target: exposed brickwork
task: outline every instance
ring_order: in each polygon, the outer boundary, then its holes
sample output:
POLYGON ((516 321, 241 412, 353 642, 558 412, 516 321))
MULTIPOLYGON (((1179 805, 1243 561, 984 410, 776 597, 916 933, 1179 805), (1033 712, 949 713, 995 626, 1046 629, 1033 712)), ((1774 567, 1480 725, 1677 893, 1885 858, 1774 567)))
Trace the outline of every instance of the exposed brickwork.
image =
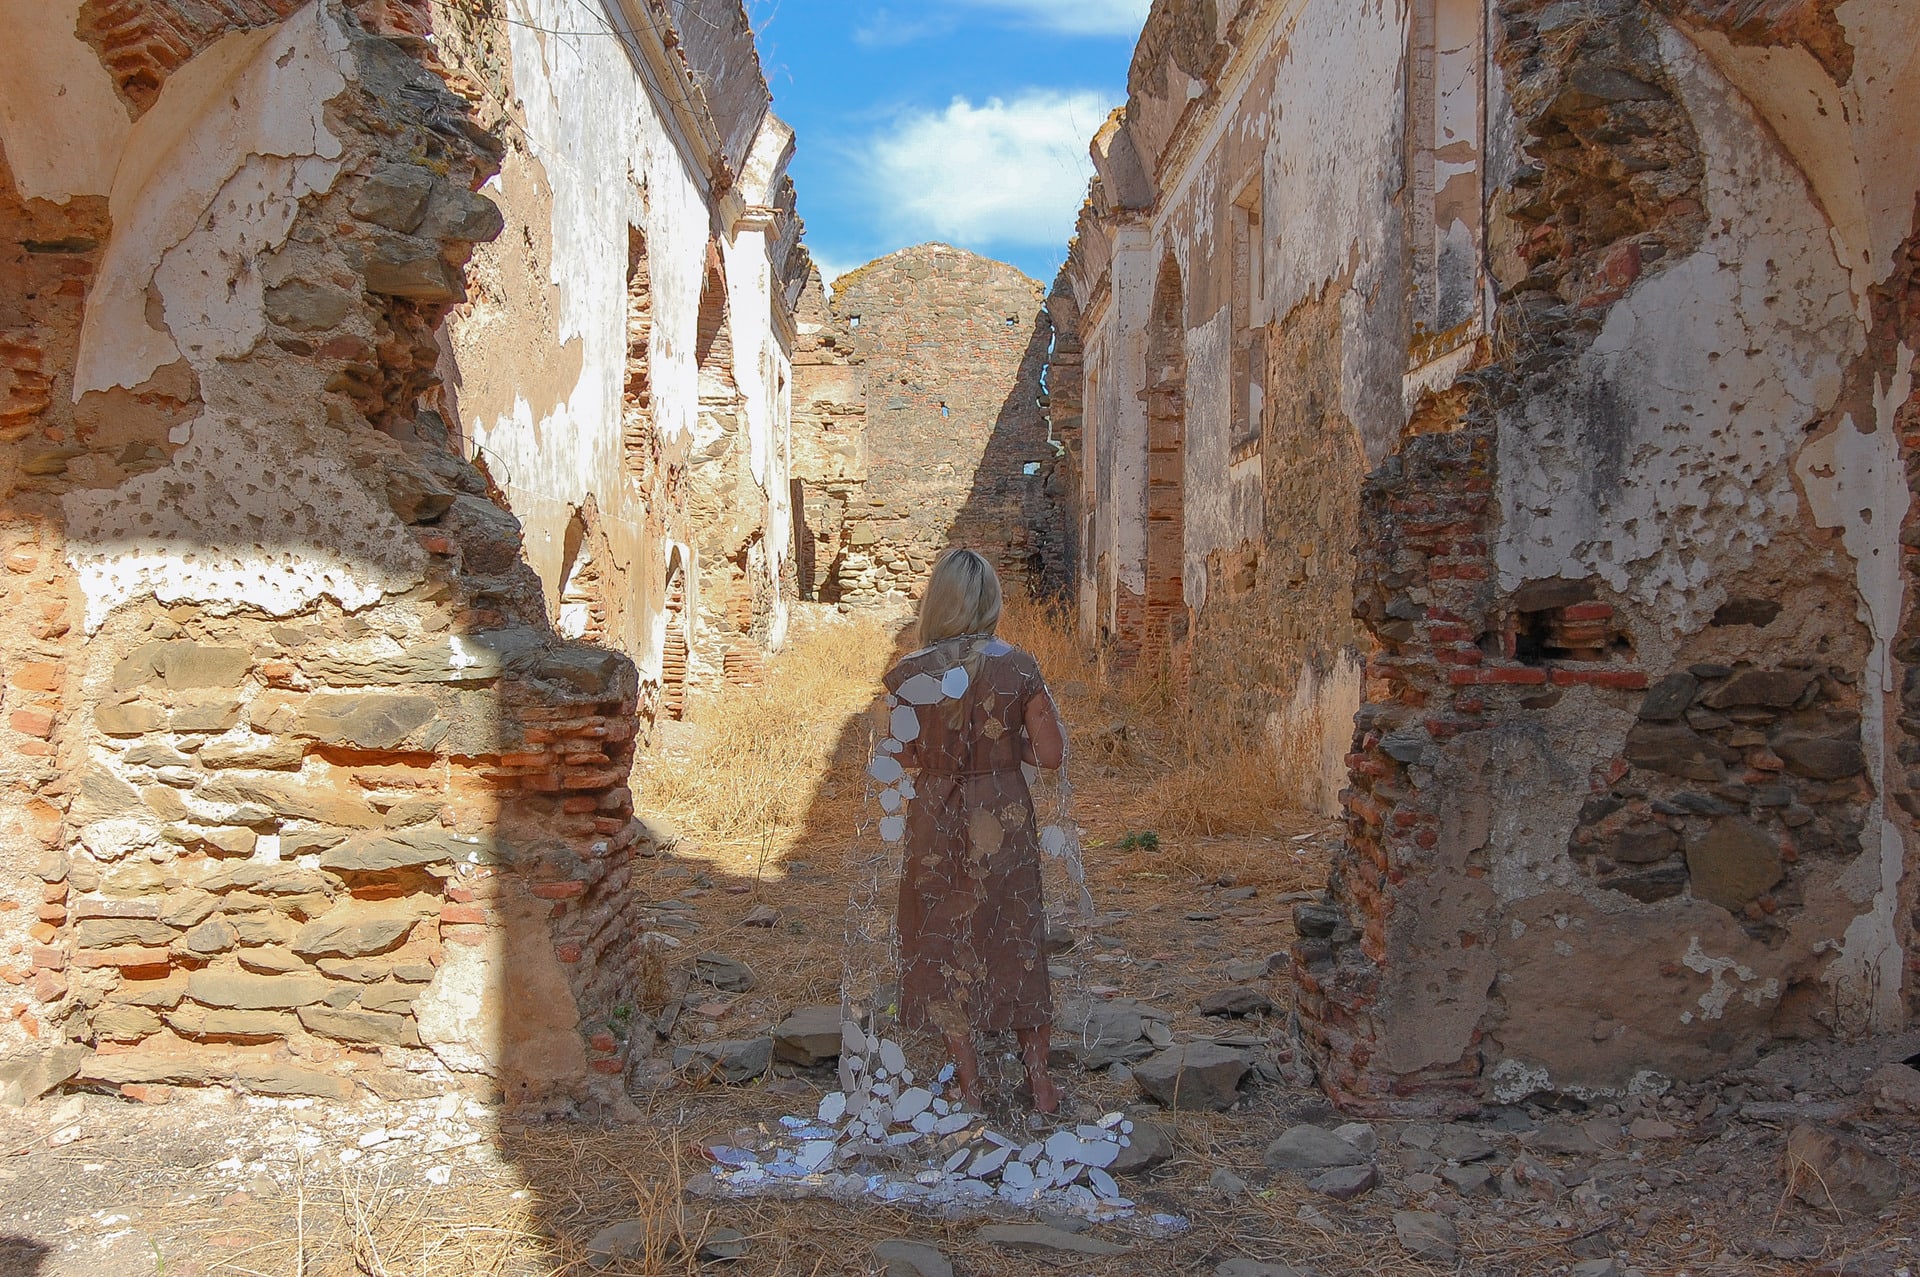
POLYGON ((1350 789, 1344 794, 1347 840, 1324 906, 1303 906, 1297 915, 1294 957, 1302 1025, 1328 1094, 1353 1112, 1464 1111, 1477 1105, 1477 1054, 1409 1076, 1398 1075, 1375 1060, 1380 1026, 1374 1018, 1401 884, 1426 868, 1436 843, 1440 809, 1452 795, 1419 787, 1409 769, 1429 744, 1481 729, 1547 681, 1548 671, 1497 658, 1489 662, 1474 638, 1488 628, 1494 599, 1488 571, 1486 532, 1492 492, 1493 442, 1485 428, 1417 436, 1363 485, 1361 504, 1362 540, 1354 609, 1372 628, 1379 646, 1367 667, 1367 702, 1357 720, 1350 789), (1408 596, 1415 581, 1426 585, 1424 604, 1408 596))
POLYGON ((136 116, 150 108, 172 73, 228 33, 273 25, 300 7, 306 0, 87 0, 80 10, 77 26, 79 36, 94 47, 122 97, 136 116))
POLYGON ((933 559, 950 544, 976 547, 995 561, 1009 587, 1058 579, 1058 568, 1048 563, 1064 544, 1058 505, 1047 496, 1057 453, 1048 442, 1041 382, 1052 334, 1041 287, 1011 267, 942 245, 926 245, 879 260, 841 279, 831 306, 865 371, 868 401, 865 437, 868 473, 863 508, 850 508, 824 597, 860 603, 893 592, 916 596, 933 559))
MULTIPOLYGON (((438 414, 438 326, 465 291, 460 269, 473 245, 499 232, 499 212, 473 190, 492 174, 501 150, 418 59, 420 5, 385 3, 376 35, 339 7, 357 77, 326 109, 327 129, 346 144, 339 181, 303 201, 285 246, 248 263, 265 282, 265 340, 221 368, 219 409, 240 419, 209 424, 184 362, 133 390, 71 396, 81 309, 105 225, 104 200, 24 206, 0 180, 0 312, 20 320, 5 332, 8 413, 0 456, 5 626, 6 850, 32 886, 0 876, 5 895, 34 903, 27 958, 0 1004, 14 1024, 49 1025, 95 1048, 82 1078, 141 1099, 170 1085, 224 1082, 280 1093, 338 1095, 435 1062, 421 1007, 448 998, 440 972, 480 955, 510 1006, 525 979, 551 978, 504 1022, 498 1056, 454 1058, 452 1068, 484 1068, 527 1102, 618 1083, 625 1056, 588 1045, 624 994, 634 945, 628 866, 641 836, 628 789, 640 692, 632 665, 617 654, 556 642, 514 518, 494 502, 489 477, 456 454, 438 414), (81 644, 78 594, 66 561, 92 529, 71 527, 63 498, 122 486, 175 460, 183 438, 252 430, 305 432, 316 460, 358 487, 422 553, 420 583, 349 611, 326 599, 282 616, 234 599, 135 599, 112 609, 81 644)), ((264 9, 182 2, 140 7, 154 34, 152 90, 224 29, 268 20, 264 9)), ((481 1028, 477 1005, 457 1032, 481 1028)), ((262 549, 279 533, 261 519, 262 549)), ((247 436, 259 456, 273 440, 247 436)))

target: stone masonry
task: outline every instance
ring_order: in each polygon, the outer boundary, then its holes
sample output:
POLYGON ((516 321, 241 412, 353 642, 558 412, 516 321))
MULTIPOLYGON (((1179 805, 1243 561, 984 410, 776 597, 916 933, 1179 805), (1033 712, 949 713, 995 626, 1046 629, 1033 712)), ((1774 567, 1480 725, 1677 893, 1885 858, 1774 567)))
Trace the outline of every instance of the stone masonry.
MULTIPOLYGON (((1050 443, 1043 380, 1053 332, 1042 287, 1013 268, 945 245, 929 244, 881 259, 838 279, 820 346, 845 353, 864 379, 866 402, 862 445, 822 443, 823 460, 841 464, 808 484, 808 529, 819 598, 856 604, 896 595, 916 598, 934 559, 951 544, 977 548, 995 562, 1008 586, 1053 593, 1065 579, 1066 523, 1056 484, 1057 449, 1050 443)), ((843 426, 821 414, 822 439, 848 435, 843 426)), ((853 387, 845 386, 835 402, 848 402, 853 387)))
MULTIPOLYGON (((168 1086, 222 1083, 269 1094, 412 1094, 459 1074, 488 1076, 518 1103, 612 1098, 628 1067, 618 1008, 630 997, 640 928, 629 867, 644 838, 627 784, 641 718, 642 681, 627 654, 562 638, 504 481, 460 432, 441 323, 469 297, 468 256, 502 232, 502 211, 480 192, 509 151, 449 86, 427 36, 434 15, 415 0, 61 1, 11 35, 0 63, 0 633, 0 1057, 47 1051, 85 1084, 147 1097, 168 1086)), ((743 163, 787 210, 743 230, 780 239, 793 224, 778 165, 743 163)))
POLYGON ((1900 1028, 1916 1007, 1916 720, 1910 434, 1915 415, 1914 255, 1920 172, 1897 136, 1920 96, 1907 38, 1916 6, 1421 0, 1404 7, 1158 0, 1134 57, 1128 105, 1093 140, 1096 176, 1066 274, 1077 304, 1084 405, 1067 464, 1079 503, 1082 631, 1123 660, 1168 653, 1190 690, 1311 759, 1339 796, 1347 837, 1325 900, 1300 909, 1293 955, 1302 1048, 1336 1102, 1361 1113, 1435 1114, 1550 1093, 1592 1098, 1736 1067, 1769 1042, 1900 1028))

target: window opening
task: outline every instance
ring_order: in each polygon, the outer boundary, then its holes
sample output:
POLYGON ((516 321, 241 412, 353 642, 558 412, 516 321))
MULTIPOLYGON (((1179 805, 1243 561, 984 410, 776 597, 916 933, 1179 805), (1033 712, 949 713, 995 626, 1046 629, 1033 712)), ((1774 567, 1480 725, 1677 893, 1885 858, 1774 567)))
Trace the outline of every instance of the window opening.
POLYGON ((1236 450, 1258 439, 1263 411, 1266 346, 1266 328, 1254 324, 1264 298, 1264 269, 1262 235, 1263 196, 1260 177, 1254 177, 1234 203, 1232 227, 1232 440, 1236 450))

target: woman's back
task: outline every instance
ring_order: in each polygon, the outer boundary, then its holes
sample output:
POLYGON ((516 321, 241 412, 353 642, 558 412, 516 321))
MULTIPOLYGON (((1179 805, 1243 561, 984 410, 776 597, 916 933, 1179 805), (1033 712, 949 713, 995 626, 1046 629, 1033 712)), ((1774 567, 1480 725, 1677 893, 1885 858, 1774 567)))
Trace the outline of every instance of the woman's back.
MULTIPOLYGON (((978 775, 1018 771, 1027 747, 1024 720, 1030 702, 1043 686, 1037 663, 1026 652, 991 636, 963 636, 920 650, 903 659, 886 677, 887 690, 915 715, 917 730, 900 759, 904 766, 921 768, 928 775, 978 775)), ((896 709, 894 738, 902 740, 902 718, 896 709)))

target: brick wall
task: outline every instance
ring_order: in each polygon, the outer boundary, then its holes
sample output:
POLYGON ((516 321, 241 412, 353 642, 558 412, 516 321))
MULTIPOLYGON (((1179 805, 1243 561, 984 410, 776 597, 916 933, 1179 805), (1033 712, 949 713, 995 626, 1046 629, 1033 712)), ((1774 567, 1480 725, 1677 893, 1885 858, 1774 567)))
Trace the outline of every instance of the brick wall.
MULTIPOLYGON (((0 313, 8 314, 0 466, 5 764, 6 914, 34 919, 0 970, 0 1054, 30 1032, 84 1047, 80 1078, 152 1100, 170 1086, 219 1082, 276 1094, 412 1094, 423 1075, 482 1071, 528 1102, 617 1091, 626 1047, 608 1028, 627 985, 636 927, 627 884, 639 834, 628 789, 639 687, 624 656, 555 640, 513 516, 496 503, 489 476, 457 455, 436 411, 439 322, 463 293, 461 268, 473 244, 498 232, 499 213, 473 190, 492 173, 501 151, 420 61, 407 5, 380 6, 385 32, 358 24, 363 5, 332 4, 358 78, 325 108, 327 128, 345 144, 339 179, 303 200, 284 245, 258 247, 246 266, 265 280, 264 338, 211 371, 183 359, 134 389, 70 394, 87 277, 110 232, 102 199, 55 208, 21 201, 0 172, 0 313), (111 518, 142 525, 163 514, 140 479, 169 473, 174 499, 220 484, 237 510, 257 510, 251 546, 185 531, 151 552, 183 569, 83 622, 73 563, 118 563, 111 518), (300 565, 336 553, 352 566, 374 537, 415 568, 414 578, 344 607, 300 565), (315 600, 280 608, 194 592, 184 569, 209 555, 249 558, 262 582, 318 591, 315 600), (313 543, 289 533, 319 511, 261 503, 334 500, 313 543), (290 437, 302 441, 296 489, 271 468, 290 437)), ((211 6, 151 4, 141 20, 175 31, 211 6)))
POLYGON ((1041 286, 1009 266, 936 243, 909 249, 863 267, 840 280, 831 307, 866 377, 866 486, 849 504, 822 597, 859 603, 894 592, 916 596, 933 561, 949 544, 975 547, 995 562, 1008 588, 1058 582, 1066 543, 1055 476, 1056 450, 1049 444, 1041 378, 1053 336, 1041 286))

